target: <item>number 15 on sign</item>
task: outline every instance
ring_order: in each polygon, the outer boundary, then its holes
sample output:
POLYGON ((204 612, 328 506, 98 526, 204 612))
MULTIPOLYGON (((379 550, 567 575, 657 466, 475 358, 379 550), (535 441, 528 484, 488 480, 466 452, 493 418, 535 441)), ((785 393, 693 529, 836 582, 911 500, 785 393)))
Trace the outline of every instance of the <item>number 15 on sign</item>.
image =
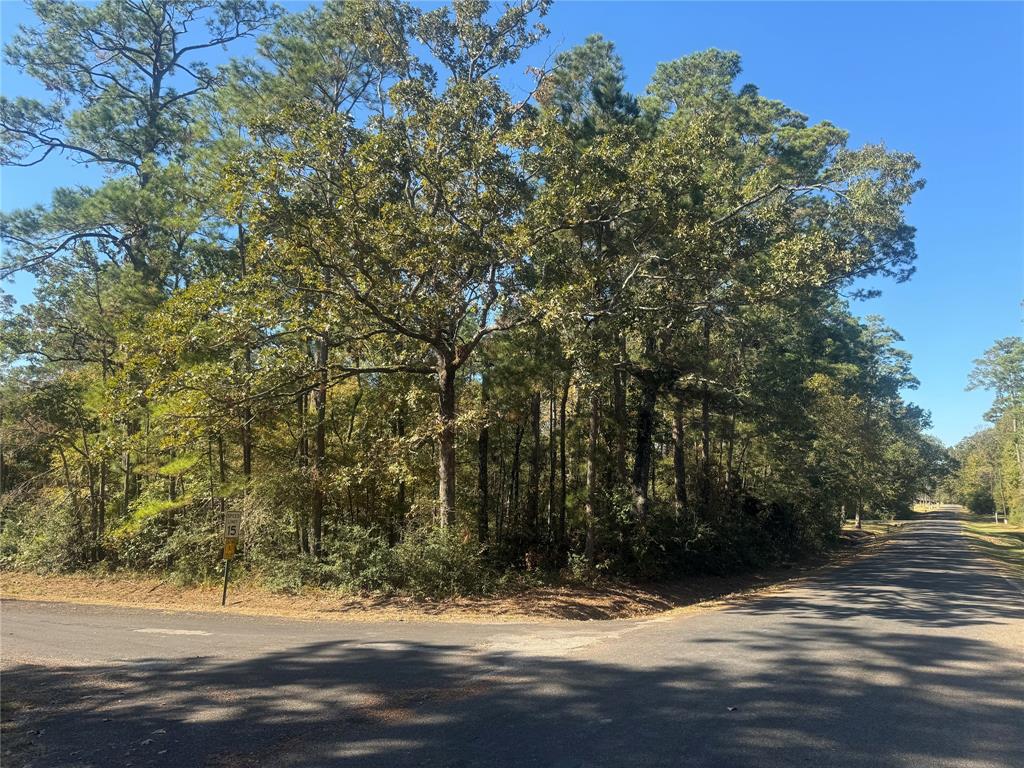
POLYGON ((241 510, 226 510, 224 514, 223 545, 224 577, 222 596, 222 605, 226 605, 226 596, 229 576, 230 562, 235 557, 241 520, 241 510))

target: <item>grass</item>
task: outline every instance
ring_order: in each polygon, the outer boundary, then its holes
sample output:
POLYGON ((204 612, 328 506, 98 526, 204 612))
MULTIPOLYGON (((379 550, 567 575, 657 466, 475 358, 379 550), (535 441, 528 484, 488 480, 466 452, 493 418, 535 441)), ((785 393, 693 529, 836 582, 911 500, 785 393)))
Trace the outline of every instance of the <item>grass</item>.
MULTIPOLYGON (((876 535, 882 535, 890 533, 899 526, 898 522, 879 520, 861 520, 861 530, 876 535)), ((854 520, 849 520, 844 523, 843 528, 844 531, 853 531, 857 530, 854 520)))
POLYGON ((975 515, 964 515, 962 525, 964 531, 971 541, 988 556, 1004 565, 1008 571, 1018 578, 1024 579, 1024 526, 1001 523, 997 524, 975 515))

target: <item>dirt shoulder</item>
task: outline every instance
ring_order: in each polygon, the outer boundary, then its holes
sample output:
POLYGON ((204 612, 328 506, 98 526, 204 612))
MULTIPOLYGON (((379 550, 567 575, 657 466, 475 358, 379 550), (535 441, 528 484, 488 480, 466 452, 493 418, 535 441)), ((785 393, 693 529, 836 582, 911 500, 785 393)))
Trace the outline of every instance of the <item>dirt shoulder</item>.
POLYGON ((889 537, 869 531, 845 531, 839 549, 793 565, 723 577, 701 576, 651 584, 611 582, 593 586, 570 585, 535 587, 508 595, 453 598, 435 601, 399 596, 346 595, 324 590, 309 590, 297 595, 278 594, 250 585, 230 586, 226 607, 220 607, 221 584, 181 587, 160 579, 118 574, 102 576, 90 574, 46 575, 17 571, 0 572, 0 594, 1 598, 118 606, 159 610, 217 612, 316 620, 369 621, 485 621, 600 620, 643 617, 675 609, 713 606, 731 598, 777 588, 875 552, 889 537))

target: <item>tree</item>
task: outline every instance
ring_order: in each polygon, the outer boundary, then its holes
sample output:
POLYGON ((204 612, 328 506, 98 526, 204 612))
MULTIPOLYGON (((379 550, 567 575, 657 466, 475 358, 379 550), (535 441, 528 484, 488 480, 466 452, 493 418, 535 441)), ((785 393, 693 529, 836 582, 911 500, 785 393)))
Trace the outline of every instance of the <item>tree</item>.
POLYGON ((96 373, 103 383, 102 406, 93 398, 78 418, 99 430, 92 438, 103 445, 96 462, 97 483, 90 478, 90 493, 98 494, 101 532, 108 491, 110 446, 120 443, 123 477, 121 504, 123 511, 138 493, 138 478, 131 461, 143 407, 131 382, 116 379, 124 360, 122 331, 135 325, 190 274, 190 257, 201 237, 202 211, 193 206, 182 164, 195 137, 198 98, 216 86, 217 74, 195 57, 261 30, 275 14, 262 0, 211 3, 152 1, 136 3, 103 2, 91 7, 71 2, 35 2, 32 6, 40 25, 19 30, 5 51, 10 62, 41 82, 55 98, 50 104, 24 98, 0 97, 1 161, 7 165, 32 166, 56 154, 103 169, 107 178, 99 188, 62 188, 55 191, 51 205, 7 214, 0 221, 0 237, 8 247, 0 278, 24 268, 38 278, 37 300, 8 321, 5 333, 13 354, 45 362, 53 376, 75 378, 96 373), (119 431, 108 417, 114 415, 124 428, 119 431))
POLYGON ((1024 341, 1020 337, 1006 337, 996 341, 975 364, 968 380, 968 389, 984 389, 994 392, 993 404, 985 416, 994 426, 964 439, 952 452, 960 464, 950 484, 951 496, 974 511, 993 514, 997 522, 1002 514, 1004 521, 1024 519, 1024 467, 1022 463, 1021 426, 1024 414, 1024 341))
MULTIPOLYGON (((256 1, 36 3, 40 27, 19 32, 10 58, 52 89, 53 105, 8 96, 0 105, 6 162, 30 164, 59 154, 105 170, 95 188, 56 189, 51 205, 4 217, 5 271, 29 269, 38 281, 33 303, 0 306, 0 564, 72 569, 106 556, 111 566, 208 578, 217 564, 219 515, 241 509, 245 562, 254 577, 288 590, 314 585, 444 594, 500 582, 509 570, 587 570, 652 577, 695 571, 722 572, 783 561, 830 545, 845 515, 889 515, 904 507, 941 472, 945 450, 923 436, 929 416, 904 398, 915 383, 897 333, 876 318, 856 319, 849 304, 861 276, 909 278, 915 253, 902 210, 920 185, 913 156, 877 146, 850 148, 847 135, 739 83, 740 56, 711 49, 660 65, 643 95, 629 92, 625 68, 612 43, 596 35, 535 68, 546 0, 517 0, 498 6, 471 0, 429 10, 397 0, 337 0, 283 14, 256 1), (252 54, 215 69, 199 62, 204 52, 258 34, 252 54)), ((986 357, 975 379, 998 390, 992 434, 959 451, 963 491, 1012 515, 1021 505, 1013 344, 986 357)))
POLYGON ((486 21, 486 3, 466 2, 424 14, 409 12, 402 22, 436 57, 448 78, 439 92, 428 87, 438 80, 433 68, 407 50, 396 68, 399 77, 388 93, 387 113, 375 119, 371 133, 333 117, 300 129, 305 141, 290 141, 295 150, 281 150, 271 163, 272 175, 257 169, 268 206, 253 210, 253 220, 280 238, 289 236, 280 223, 287 220, 296 247, 303 249, 324 273, 321 295, 354 302, 370 326, 399 338, 396 358, 379 367, 390 371, 429 374, 436 379, 438 403, 438 522, 443 527, 451 523, 455 509, 457 382, 460 371, 486 336, 517 325, 515 293, 522 256, 516 245, 517 225, 529 189, 515 151, 520 123, 527 114, 526 102, 513 102, 492 73, 514 62, 539 33, 529 25, 532 13, 545 10, 545 3, 531 1, 509 6, 495 23, 486 21), (331 190, 344 216, 322 206, 324 190, 331 190), (484 316, 498 318, 485 326, 476 321, 484 316), (319 199, 319 212, 308 204, 319 199))
POLYGON ((1011 440, 1019 474, 1024 475, 1024 451, 1022 447, 1021 424, 1024 419, 1024 337, 1006 337, 999 340, 977 361, 969 377, 968 389, 984 389, 993 391, 995 396, 992 407, 985 416, 990 422, 997 423, 1004 418, 1008 420, 1012 436, 1011 440))

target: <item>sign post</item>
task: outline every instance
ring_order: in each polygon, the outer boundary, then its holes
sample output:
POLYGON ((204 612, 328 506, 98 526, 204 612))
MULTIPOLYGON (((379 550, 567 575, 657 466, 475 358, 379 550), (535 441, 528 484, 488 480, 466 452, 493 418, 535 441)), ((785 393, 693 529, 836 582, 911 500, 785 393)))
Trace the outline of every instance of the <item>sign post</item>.
POLYGON ((241 517, 241 510, 224 510, 223 551, 224 575, 222 597, 222 606, 226 605, 226 597, 229 577, 230 563, 236 553, 241 517))

